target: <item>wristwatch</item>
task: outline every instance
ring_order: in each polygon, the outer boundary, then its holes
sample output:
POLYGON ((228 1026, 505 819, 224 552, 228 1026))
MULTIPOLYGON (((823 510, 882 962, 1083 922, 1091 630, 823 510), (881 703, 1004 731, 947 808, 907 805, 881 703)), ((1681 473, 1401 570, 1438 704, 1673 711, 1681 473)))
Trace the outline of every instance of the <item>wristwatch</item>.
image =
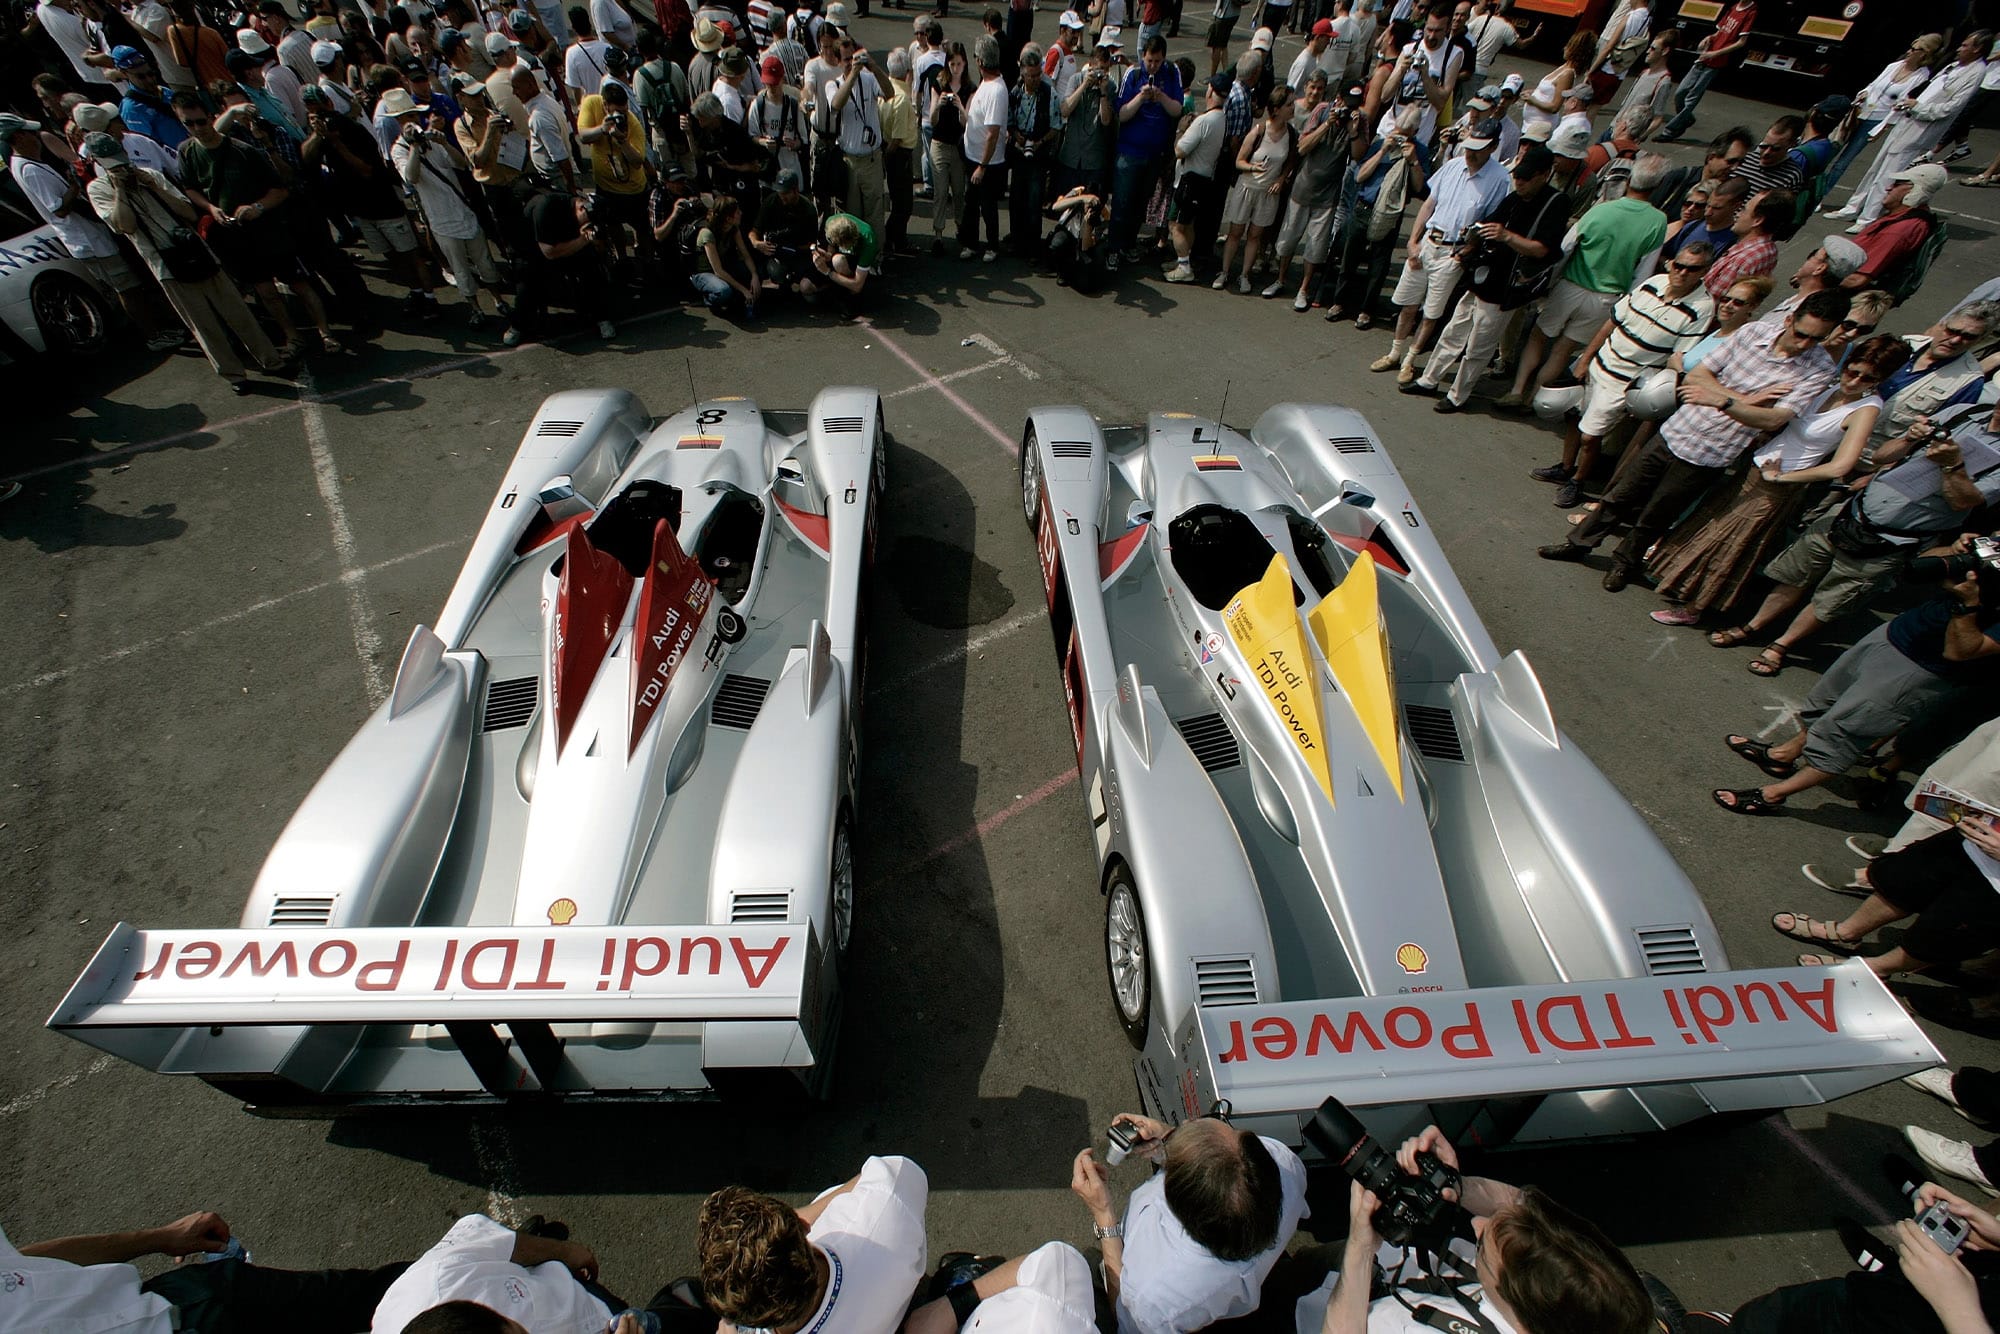
POLYGON ((1732 410, 1737 403, 1737 399, 1733 396, 1725 396, 1725 402, 1720 409, 1726 414, 1732 410))
POLYGON ((1123 1235, 1122 1223, 1114 1223, 1108 1226, 1093 1223, 1092 1228, 1094 1237, 1100 1240, 1109 1239, 1122 1239, 1123 1235))
POLYGON ((1955 617, 1976 615, 1982 609, 1981 604, 1975 603, 1971 604, 1963 604, 1951 610, 1950 616, 1955 617))
POLYGON ((1940 471, 1945 474, 1950 474, 1964 472, 1966 468, 1963 462, 1946 465, 1940 465, 1940 471))

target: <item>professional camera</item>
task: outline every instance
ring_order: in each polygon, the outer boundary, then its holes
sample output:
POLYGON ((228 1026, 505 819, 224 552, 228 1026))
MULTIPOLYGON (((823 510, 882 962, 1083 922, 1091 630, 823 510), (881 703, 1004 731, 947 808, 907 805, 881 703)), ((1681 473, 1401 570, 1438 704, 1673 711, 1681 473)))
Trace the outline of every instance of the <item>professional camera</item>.
POLYGON ((1404 1174, 1393 1154, 1375 1142, 1357 1118, 1336 1097, 1327 1097, 1304 1128, 1305 1139, 1329 1161, 1375 1194, 1381 1202, 1372 1222, 1378 1234, 1389 1243, 1434 1253, 1442 1251, 1454 1236, 1469 1235, 1469 1216, 1455 1199, 1446 1199, 1444 1191, 1459 1192, 1460 1174, 1428 1151, 1417 1155, 1418 1176, 1404 1174))
POLYGON ((1903 568, 1903 578, 1913 584, 1939 583, 1954 584, 1969 574, 1978 574, 1982 593, 1989 586, 2000 588, 2000 537, 1974 537, 1971 551, 1956 551, 1948 556, 1918 556, 1903 568))
POLYGON ((622 137, 626 134, 629 123, 628 114, 623 111, 613 110, 607 112, 605 118, 605 126, 614 135, 622 137))

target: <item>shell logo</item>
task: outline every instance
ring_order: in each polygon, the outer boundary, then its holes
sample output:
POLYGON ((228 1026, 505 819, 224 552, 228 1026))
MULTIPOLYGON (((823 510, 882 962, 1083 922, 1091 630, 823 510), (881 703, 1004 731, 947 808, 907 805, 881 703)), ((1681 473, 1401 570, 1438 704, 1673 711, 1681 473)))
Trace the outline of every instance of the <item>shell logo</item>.
POLYGON ((565 897, 554 901, 548 908, 548 920, 552 925, 565 926, 571 923, 577 915, 578 906, 572 899, 565 897))
POLYGON ((1395 959, 1399 966, 1408 974, 1417 975, 1425 972, 1428 965, 1428 957, 1426 951, 1420 946, 1414 943, 1403 943, 1396 952, 1395 959))

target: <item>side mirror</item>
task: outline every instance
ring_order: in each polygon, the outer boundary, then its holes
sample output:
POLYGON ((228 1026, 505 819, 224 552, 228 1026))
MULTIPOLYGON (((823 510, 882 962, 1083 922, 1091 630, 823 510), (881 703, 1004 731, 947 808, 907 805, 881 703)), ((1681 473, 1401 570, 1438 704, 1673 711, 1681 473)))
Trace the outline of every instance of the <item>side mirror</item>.
POLYGON ((1342 482, 1338 498, 1339 503, 1365 509, 1372 508, 1376 502, 1374 495, 1368 490, 1352 480, 1347 480, 1342 482))
POLYGON ((571 476, 564 474, 551 479, 542 486, 536 496, 545 518, 551 522, 559 522, 572 516, 589 513, 593 506, 575 489, 571 476))

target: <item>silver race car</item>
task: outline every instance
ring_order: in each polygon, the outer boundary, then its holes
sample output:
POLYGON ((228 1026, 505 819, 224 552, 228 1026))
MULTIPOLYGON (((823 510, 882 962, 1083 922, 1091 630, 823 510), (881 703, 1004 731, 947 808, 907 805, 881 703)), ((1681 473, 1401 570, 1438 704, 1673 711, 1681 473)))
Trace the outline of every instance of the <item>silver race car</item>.
POLYGON ((196 1075, 259 1104, 515 1095, 687 1096, 744 1089, 825 1092, 855 892, 852 853, 865 589, 885 475, 884 424, 875 390, 828 388, 805 414, 766 412, 742 397, 704 401, 656 424, 629 392, 558 392, 536 412, 436 625, 413 633, 389 695, 306 798, 263 865, 237 930, 114 930, 49 1023, 150 1069, 196 1075))
POLYGON ((1935 1048, 1864 966, 1733 973, 1698 893, 1630 805, 1562 732, 1525 657, 1497 652, 1380 441, 1356 412, 1281 404, 1245 435, 1184 413, 1156 413, 1145 426, 1100 427, 1085 410, 1054 406, 1030 414, 1021 451, 1021 502, 1037 546, 1101 874, 1108 981, 1148 1111, 1175 1122, 1226 1101, 1240 1122, 1292 1141, 1323 1096, 1339 1096, 1388 1143, 1428 1121, 1487 1142, 1576 1138, 1662 1128, 1716 1111, 1815 1103, 1939 1062, 1935 1048))

